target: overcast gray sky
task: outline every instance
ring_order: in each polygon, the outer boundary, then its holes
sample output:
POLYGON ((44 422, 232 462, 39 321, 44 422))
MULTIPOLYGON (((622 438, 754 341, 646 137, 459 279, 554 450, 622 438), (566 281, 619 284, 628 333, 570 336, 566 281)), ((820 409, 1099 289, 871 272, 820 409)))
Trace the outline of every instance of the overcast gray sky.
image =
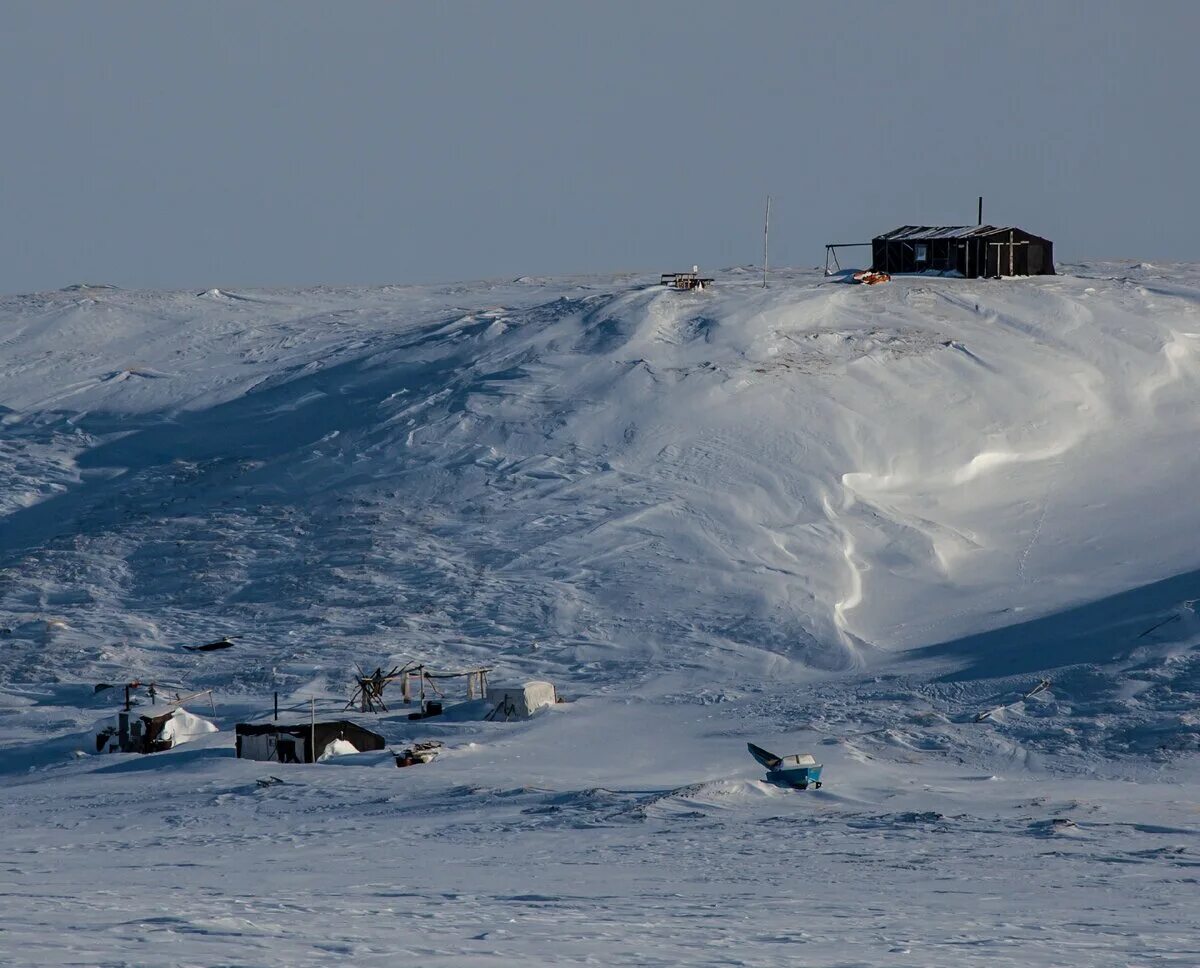
POLYGON ((1019 225, 1054 239, 1060 262, 1096 257, 1200 260, 1196 229, 1200 128, 1195 119, 1200 2, 809 3, 349 2, 73 2, 0 0, 0 292, 32 291, 86 280, 139 288, 401 282, 759 262, 763 195, 773 193, 772 263, 818 265, 825 241, 856 241, 904 222, 973 223, 976 194, 985 194, 985 220, 1019 225))

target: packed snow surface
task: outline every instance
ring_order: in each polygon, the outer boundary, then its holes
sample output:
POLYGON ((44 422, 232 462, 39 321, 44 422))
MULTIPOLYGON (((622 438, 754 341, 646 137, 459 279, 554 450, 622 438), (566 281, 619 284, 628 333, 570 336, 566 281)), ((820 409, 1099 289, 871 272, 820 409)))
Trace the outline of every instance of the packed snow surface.
POLYGON ((1060 276, 988 281, 902 277, 872 288, 783 271, 763 290, 752 271, 721 271, 706 292, 668 292, 643 275, 364 289, 132 292, 96 285, 0 299, 0 958, 19 964, 448 964, 1182 965, 1198 963, 1200 678, 1200 505, 1200 266, 1112 263, 1060 267, 1060 276), (342 714, 356 673, 412 659, 446 671, 487 665, 496 684, 548 679, 568 701, 527 722, 407 720, 408 706, 354 717, 398 748, 428 738, 447 744, 435 764, 398 770, 386 750, 302 766, 234 760, 232 725, 269 713, 275 691, 289 715, 342 714), (91 728, 135 679, 169 694, 213 688, 220 729, 165 754, 97 756, 91 728), (789 791, 767 783, 744 744, 813 752, 825 766, 822 790, 789 791), (184 649, 224 636, 234 647, 205 654, 184 649))

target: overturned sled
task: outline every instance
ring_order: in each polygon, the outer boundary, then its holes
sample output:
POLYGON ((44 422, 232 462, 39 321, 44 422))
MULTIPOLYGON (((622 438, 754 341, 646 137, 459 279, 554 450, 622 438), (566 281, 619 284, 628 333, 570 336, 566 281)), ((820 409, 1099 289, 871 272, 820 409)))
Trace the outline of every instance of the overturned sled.
POLYGON ((747 743, 750 754, 768 771, 767 781, 783 784, 804 790, 811 784, 818 790, 822 785, 821 780, 823 765, 817 763, 812 754, 794 754, 780 757, 753 744, 747 743))

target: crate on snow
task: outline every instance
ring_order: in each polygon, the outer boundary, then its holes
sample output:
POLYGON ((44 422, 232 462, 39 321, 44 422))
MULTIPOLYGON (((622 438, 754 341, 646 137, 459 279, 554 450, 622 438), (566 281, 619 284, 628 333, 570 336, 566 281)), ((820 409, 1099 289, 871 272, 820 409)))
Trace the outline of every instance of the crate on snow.
POLYGON ((489 687, 485 696, 492 709, 487 715, 487 719, 504 721, 528 718, 541 709, 554 705, 558 700, 555 687, 551 682, 534 680, 518 686, 509 686, 489 687))

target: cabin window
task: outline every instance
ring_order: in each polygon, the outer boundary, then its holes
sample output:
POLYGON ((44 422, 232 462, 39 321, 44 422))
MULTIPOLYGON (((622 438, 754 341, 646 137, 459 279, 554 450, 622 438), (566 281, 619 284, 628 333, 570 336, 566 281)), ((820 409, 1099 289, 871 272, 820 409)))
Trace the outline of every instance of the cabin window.
POLYGON ((926 244, 915 244, 914 248, 915 252, 915 261, 918 263, 926 263, 928 256, 928 249, 926 244))

